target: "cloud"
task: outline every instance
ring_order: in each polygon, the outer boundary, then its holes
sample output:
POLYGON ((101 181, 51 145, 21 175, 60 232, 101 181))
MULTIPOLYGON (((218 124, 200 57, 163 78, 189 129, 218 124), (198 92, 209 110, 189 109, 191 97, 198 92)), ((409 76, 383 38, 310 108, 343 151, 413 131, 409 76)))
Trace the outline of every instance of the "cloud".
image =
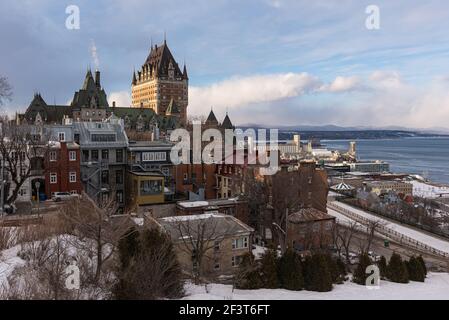
POLYGON ((359 89, 362 87, 361 80, 356 76, 347 77, 337 76, 334 81, 327 85, 324 85, 320 90, 324 92, 335 92, 333 93, 350 91, 354 90, 359 89))
POLYGON ((287 98, 299 96, 316 90, 322 86, 321 81, 317 78, 306 73, 287 73, 283 74, 260 75, 244 77, 235 77, 204 87, 196 87, 194 86, 189 88, 189 98, 190 112, 197 114, 203 114, 212 107, 225 107, 234 108, 257 103, 276 101, 287 98))
POLYGON ((115 92, 111 92, 108 96, 108 102, 111 107, 114 101, 115 101, 117 107, 127 107, 131 105, 131 97, 129 92, 127 91, 117 91, 115 92))

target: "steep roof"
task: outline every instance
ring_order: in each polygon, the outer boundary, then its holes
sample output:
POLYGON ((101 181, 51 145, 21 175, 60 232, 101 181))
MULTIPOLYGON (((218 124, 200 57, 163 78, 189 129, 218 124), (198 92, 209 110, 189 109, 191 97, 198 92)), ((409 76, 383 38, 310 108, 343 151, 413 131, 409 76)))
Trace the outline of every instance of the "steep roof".
POLYGON ((151 69, 156 67, 156 72, 157 76, 168 76, 168 69, 171 62, 175 72, 175 77, 181 77, 184 75, 181 71, 168 46, 165 41, 159 48, 156 44, 153 48, 152 46, 150 53, 145 61, 144 65, 149 65, 151 69))
POLYGON ((172 97, 166 111, 166 115, 179 114, 180 112, 180 110, 176 103, 175 103, 173 98, 172 97))
POLYGON ((302 208, 297 212, 293 213, 288 216, 288 221, 291 223, 302 223, 318 221, 325 220, 330 220, 335 219, 335 217, 314 208, 302 208))
POLYGON ((49 123, 61 123, 64 115, 71 116, 72 112, 70 106, 56 105, 48 105, 42 97, 40 93, 36 93, 33 98, 31 102, 24 115, 23 119, 29 123, 33 123, 35 120, 38 113, 44 122, 49 123))
POLYGON ((88 70, 85 77, 83 84, 80 90, 75 92, 71 105, 74 109, 78 109, 84 107, 91 107, 92 102, 95 102, 96 106, 100 108, 105 108, 109 106, 106 93, 101 87, 97 86, 93 77, 91 70, 88 70))
POLYGON ((233 129, 234 127, 227 113, 226 114, 226 115, 223 121, 222 126, 225 129, 233 129))
POLYGON ((213 111, 214 110, 211 110, 206 121, 206 124, 218 124, 218 121, 213 111))

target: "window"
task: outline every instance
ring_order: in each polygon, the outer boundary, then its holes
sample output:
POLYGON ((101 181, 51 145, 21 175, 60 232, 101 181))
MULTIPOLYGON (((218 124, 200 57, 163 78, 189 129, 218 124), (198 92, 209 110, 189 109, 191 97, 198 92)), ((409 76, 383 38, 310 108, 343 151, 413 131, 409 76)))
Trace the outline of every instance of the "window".
POLYGON ((103 150, 102 151, 102 160, 109 160, 109 150, 105 149, 103 150))
POLYGON ((91 138, 92 142, 115 142, 116 140, 116 135, 114 134, 91 134, 91 138))
POLYGON ((162 180, 148 180, 144 181, 140 181, 140 194, 141 196, 154 195, 162 194, 162 180))
POLYGON ((233 239, 232 248, 235 249, 248 248, 248 237, 240 237, 242 238, 233 239))
POLYGON ((83 162, 88 162, 89 160, 89 150, 83 150, 82 155, 83 153, 83 162))
POLYGON ((122 202, 123 204, 123 191, 117 191, 116 194, 116 202, 121 204, 122 202))
POLYGON ((49 155, 50 161, 57 161, 57 155, 56 151, 51 151, 49 155))
POLYGON ((123 171, 121 170, 117 170, 116 173, 116 184, 122 184, 123 182, 123 171))
POLYGON ((69 182, 71 183, 75 183, 76 181, 76 172, 70 172, 69 175, 69 182))
POLYGON ((184 180, 187 180, 188 178, 188 174, 186 173, 185 172, 183 176, 184 180))
POLYGON ((242 256, 233 256, 232 259, 232 267, 238 267, 240 264, 242 260, 242 256))
POLYGON ((55 173, 50 173, 50 183, 52 184, 56 184, 57 182, 57 174, 55 173))
POLYGON ((220 264, 217 262, 214 263, 214 268, 215 270, 219 270, 220 268, 220 264))
POLYGON ((104 184, 108 184, 109 182, 109 171, 105 170, 101 172, 101 182, 104 184))
POLYGON ((78 194, 77 190, 71 190, 70 193, 71 194, 73 195, 78 194))
POLYGON ((58 135, 59 141, 64 142, 65 140, 65 132, 59 132, 58 135))
POLYGON ((98 161, 99 155, 99 154, 98 150, 92 150, 91 153, 91 157, 92 161, 98 161))
POLYGON ((72 161, 76 161, 76 151, 69 151, 69 160, 72 161))
POLYGON ((120 163, 123 162, 123 150, 119 149, 117 150, 116 151, 116 162, 120 163))
POLYGON ((166 152, 143 152, 142 155, 142 161, 166 161, 166 152))
POLYGON ((220 249, 220 242, 219 241, 215 241, 214 244, 214 251, 219 251, 220 249))

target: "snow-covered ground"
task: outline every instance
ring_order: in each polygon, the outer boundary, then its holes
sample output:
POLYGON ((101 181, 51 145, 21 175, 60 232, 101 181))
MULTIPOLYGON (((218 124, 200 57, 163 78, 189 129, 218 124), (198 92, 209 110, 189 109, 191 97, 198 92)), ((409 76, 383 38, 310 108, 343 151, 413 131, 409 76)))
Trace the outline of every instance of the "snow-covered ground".
POLYGON ((379 289, 372 289, 350 282, 346 282, 341 285, 335 285, 333 291, 324 293, 305 291, 292 291, 281 289, 236 290, 232 291, 232 285, 212 284, 207 285, 207 293, 205 286, 197 286, 189 283, 186 287, 187 296, 183 299, 194 300, 391 300, 395 299, 404 300, 449 300, 449 274, 445 273, 430 273, 424 283, 412 282, 408 284, 399 284, 385 281, 381 281, 379 289))
POLYGON ((449 196, 449 186, 440 185, 436 185, 419 181, 414 180, 409 182, 413 185, 413 195, 424 198, 436 198, 441 196, 441 195, 445 196, 449 196))
MULTIPOLYGON (((386 227, 411 238, 416 240, 429 246, 447 253, 449 253, 449 242, 441 239, 419 231, 412 228, 401 225, 379 217, 365 211, 361 209, 355 208, 346 204, 339 202, 335 202, 335 204, 365 218, 370 219, 374 221, 381 221, 386 227)), ((329 214, 334 215, 336 211, 332 210, 329 210, 329 214)), ((340 214, 337 218, 342 215, 340 214)))

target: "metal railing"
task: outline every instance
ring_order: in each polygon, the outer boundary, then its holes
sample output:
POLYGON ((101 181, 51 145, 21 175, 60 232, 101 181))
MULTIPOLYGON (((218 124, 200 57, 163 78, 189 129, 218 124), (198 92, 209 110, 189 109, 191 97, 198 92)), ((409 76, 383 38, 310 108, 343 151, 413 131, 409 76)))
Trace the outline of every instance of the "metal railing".
MULTIPOLYGON (((378 232, 401 244, 403 244, 413 248, 440 256, 445 258, 449 258, 449 253, 443 251, 432 247, 426 244, 412 238, 396 231, 383 225, 379 225, 376 230, 378 232)), ((357 214, 347 209, 337 205, 334 203, 328 203, 328 207, 364 225, 367 225, 374 220, 372 220, 357 214)))

